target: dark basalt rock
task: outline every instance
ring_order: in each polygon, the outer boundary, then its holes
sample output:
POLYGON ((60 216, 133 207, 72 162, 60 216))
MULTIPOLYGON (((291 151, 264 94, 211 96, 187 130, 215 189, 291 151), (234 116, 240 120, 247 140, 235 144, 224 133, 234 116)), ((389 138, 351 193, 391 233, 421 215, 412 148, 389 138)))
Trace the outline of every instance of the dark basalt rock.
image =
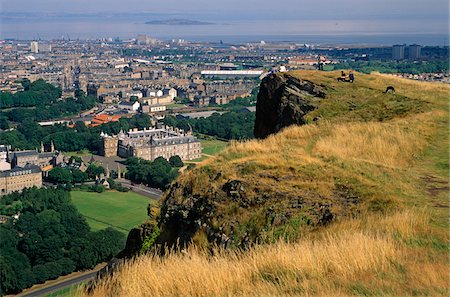
POLYGON ((260 86, 256 108, 256 118, 254 132, 255 137, 261 139, 266 137, 279 131, 283 128, 292 125, 301 125, 306 123, 304 116, 311 111, 317 108, 319 102, 324 99, 326 95, 324 87, 315 84, 309 81, 296 78, 287 74, 273 74, 264 78, 260 86))

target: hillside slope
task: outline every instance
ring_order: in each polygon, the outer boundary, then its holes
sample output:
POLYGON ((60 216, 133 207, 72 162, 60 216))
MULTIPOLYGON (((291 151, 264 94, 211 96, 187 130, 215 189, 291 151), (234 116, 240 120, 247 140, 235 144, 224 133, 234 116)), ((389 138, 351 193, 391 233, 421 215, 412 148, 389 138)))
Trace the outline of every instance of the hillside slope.
POLYGON ((222 153, 180 176, 167 193, 159 209, 150 210, 152 217, 148 224, 134 232, 144 240, 130 234, 129 251, 143 251, 152 243, 169 244, 195 242, 197 247, 190 247, 183 253, 170 253, 163 258, 149 255, 140 257, 126 265, 110 279, 101 283, 93 292, 93 296, 172 296, 177 295, 192 296, 329 295, 448 295, 448 266, 448 105, 449 87, 441 84, 422 83, 376 74, 369 75, 357 74, 355 84, 335 82, 338 73, 328 72, 302 71, 285 74, 291 78, 306 80, 324 89, 325 97, 303 116, 306 125, 289 127, 264 139, 232 144, 222 153), (382 93, 389 84, 395 86, 396 95, 382 93), (215 246, 229 248, 212 254, 205 252, 215 246), (241 252, 232 247, 251 248, 241 252))

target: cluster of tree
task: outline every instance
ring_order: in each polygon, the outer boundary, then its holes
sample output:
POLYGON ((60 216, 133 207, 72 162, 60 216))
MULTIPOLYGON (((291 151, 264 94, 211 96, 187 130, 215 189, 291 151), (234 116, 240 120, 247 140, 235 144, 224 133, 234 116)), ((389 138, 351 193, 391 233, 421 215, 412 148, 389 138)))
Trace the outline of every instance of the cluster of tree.
POLYGON ((9 122, 7 117, 1 113, 0 116, 0 131, 3 130, 9 129, 10 127, 9 122))
POLYGON ((244 98, 236 98, 236 99, 229 102, 230 103, 221 106, 224 108, 233 111, 237 111, 241 109, 246 107, 253 106, 256 104, 256 95, 252 95, 252 96, 244 98))
POLYGON ((332 70, 349 69, 353 69, 360 72, 366 73, 370 73, 376 71, 383 73, 406 73, 410 74, 433 73, 445 73, 449 71, 449 65, 447 60, 434 60, 430 61, 418 61, 414 62, 406 61, 356 61, 341 63, 333 65, 332 70))
POLYGON ((27 120, 39 121, 63 117, 73 115, 89 109, 95 106, 96 102, 96 98, 88 96, 90 97, 80 97, 76 99, 70 98, 63 100, 55 102, 49 105, 37 106, 34 108, 15 108, 5 113, 9 121, 21 123, 27 120))
POLYGON ((0 201, 0 213, 4 215, 20 214, 18 218, 11 217, 6 223, 0 225, 0 264, 1 268, 0 295, 17 293, 26 288, 36 283, 40 283, 77 270, 93 268, 97 263, 107 260, 115 255, 124 247, 125 239, 123 234, 113 229, 107 229, 95 232, 90 231, 89 226, 71 202, 69 192, 61 188, 53 189, 39 189, 33 188, 25 190, 21 193, 14 193, 3 197, 0 201))
POLYGON ((50 105, 56 102, 61 95, 61 89, 57 88, 41 79, 38 80, 32 83, 31 84, 29 80, 25 79, 21 81, 24 88, 24 92, 20 92, 13 94, 6 92, 0 92, 1 108, 20 107, 26 107, 43 106, 50 105))
POLYGON ((143 183, 151 187, 158 188, 163 190, 166 189, 170 182, 176 178, 178 174, 178 168, 184 166, 179 156, 172 156, 168 161, 162 157, 155 158, 154 162, 134 157, 127 158, 127 178, 137 183, 143 183))
POLYGON ((88 176, 86 172, 82 172, 82 171, 78 169, 65 167, 65 168, 60 167, 56 167, 51 170, 48 173, 47 179, 52 182, 59 184, 64 184, 81 183, 85 182, 88 178, 88 176))
POLYGON ((41 142, 48 146, 52 140, 56 149, 62 151, 79 151, 85 149, 96 152, 100 147, 100 141, 99 134, 103 131, 109 134, 116 134, 121 130, 127 131, 132 128, 137 128, 142 129, 151 125, 150 117, 144 114, 140 114, 132 118, 122 118, 117 122, 108 123, 100 126, 89 128, 81 121, 76 123, 74 129, 70 128, 66 125, 62 124, 46 127, 42 127, 34 121, 25 121, 18 126, 17 130, 0 132, 0 143, 10 145, 14 148, 27 149, 32 149, 40 147, 41 142))
POLYGON ((102 166, 98 166, 94 164, 90 164, 87 168, 85 172, 82 171, 76 168, 68 167, 56 167, 49 171, 48 174, 47 179, 52 182, 59 184, 63 184, 82 183, 89 180, 94 180, 102 174, 105 174, 105 170, 102 166))
POLYGON ((76 114, 95 106, 96 102, 95 97, 87 96, 82 92, 78 92, 77 98, 69 98, 64 100, 60 100, 61 94, 61 90, 41 79, 31 83, 27 80, 23 80, 24 91, 13 94, 6 92, 0 92, 1 109, 14 108, 1 114, 5 115, 0 120, 0 124, 4 129, 7 128, 7 121, 22 123, 26 121, 38 121, 56 118, 76 114))
POLYGON ((195 132, 230 140, 231 139, 252 139, 255 119, 255 112, 238 112, 232 111, 223 114, 215 113, 211 116, 207 118, 191 119, 178 119, 172 116, 166 116, 163 121, 168 125, 177 127, 186 130, 192 127, 195 132))
POLYGON ((108 180, 107 180, 110 186, 110 189, 116 190, 120 192, 127 192, 131 189, 129 188, 124 186, 119 182, 116 181, 112 178, 108 178, 108 180))

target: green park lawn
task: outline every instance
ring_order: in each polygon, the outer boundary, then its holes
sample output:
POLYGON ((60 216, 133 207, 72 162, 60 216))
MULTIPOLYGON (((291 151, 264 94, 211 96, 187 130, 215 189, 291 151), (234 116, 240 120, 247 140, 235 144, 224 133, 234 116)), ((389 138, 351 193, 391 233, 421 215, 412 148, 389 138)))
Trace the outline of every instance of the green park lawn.
POLYGON ((203 147, 203 153, 209 155, 215 155, 221 152, 228 144, 228 142, 215 139, 209 139, 207 140, 201 140, 201 143, 203 147))
POLYGON ((201 142, 203 148, 202 152, 204 155, 200 158, 189 161, 185 161, 185 163, 189 164, 190 163, 197 163, 217 154, 224 150, 228 144, 228 142, 215 139, 211 138, 212 139, 202 139, 201 142))
POLYGON ((125 192, 108 191, 101 193, 89 192, 73 190, 71 196, 73 202, 79 211, 86 219, 92 230, 100 230, 108 227, 112 227, 126 234, 134 227, 139 225, 147 219, 147 208, 148 204, 156 201, 144 196, 131 192, 125 192))
POLYGON ((64 155, 69 157, 74 156, 80 157, 87 156, 91 156, 92 154, 89 150, 85 149, 81 151, 64 152, 63 155, 64 153, 64 155))

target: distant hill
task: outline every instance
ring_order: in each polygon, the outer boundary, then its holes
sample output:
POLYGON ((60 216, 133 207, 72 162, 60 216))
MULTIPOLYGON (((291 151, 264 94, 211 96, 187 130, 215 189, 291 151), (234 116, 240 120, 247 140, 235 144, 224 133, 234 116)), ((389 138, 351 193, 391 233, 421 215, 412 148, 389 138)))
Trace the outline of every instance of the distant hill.
POLYGON ((158 207, 149 209, 150 221, 129 233, 127 253, 142 254, 153 246, 163 245, 188 247, 180 253, 172 250, 162 258, 151 252, 129 263, 106 281, 99 283, 92 296, 142 296, 149 292, 154 296, 299 296, 348 296, 352 295, 403 296, 421 295, 448 296, 448 253, 449 233, 448 208, 449 138, 448 85, 413 81, 386 75, 356 73, 355 83, 337 82, 340 72, 297 71, 273 74, 262 81, 258 97, 255 134, 263 139, 233 143, 221 153, 187 170, 173 183, 158 207), (395 87, 395 94, 384 92, 387 86, 395 87))
POLYGON ((157 25, 162 25, 179 26, 183 25, 184 26, 208 25, 212 25, 215 23, 201 21, 185 19, 168 19, 164 20, 158 20, 148 21, 144 24, 157 25))

